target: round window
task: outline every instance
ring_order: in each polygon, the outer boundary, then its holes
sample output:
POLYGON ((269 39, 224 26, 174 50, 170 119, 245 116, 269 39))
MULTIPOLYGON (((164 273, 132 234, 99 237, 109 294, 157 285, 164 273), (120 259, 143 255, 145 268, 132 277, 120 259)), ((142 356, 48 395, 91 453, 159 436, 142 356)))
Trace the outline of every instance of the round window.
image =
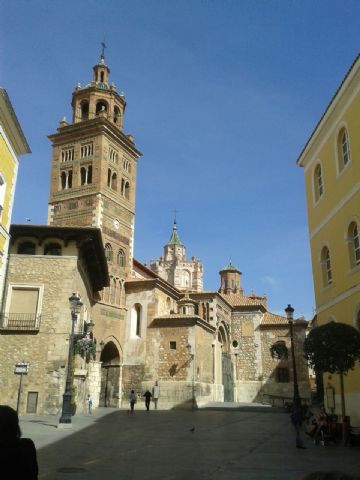
POLYGON ((232 342, 232 346, 235 348, 237 348, 239 345, 237 340, 235 340, 232 342))

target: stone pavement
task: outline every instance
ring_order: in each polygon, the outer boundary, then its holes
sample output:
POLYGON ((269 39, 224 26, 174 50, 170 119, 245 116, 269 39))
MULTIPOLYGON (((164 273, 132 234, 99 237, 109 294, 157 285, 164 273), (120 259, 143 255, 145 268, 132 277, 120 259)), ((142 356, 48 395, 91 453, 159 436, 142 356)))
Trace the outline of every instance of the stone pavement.
POLYGON ((214 409, 191 411, 173 410, 148 412, 138 409, 133 416, 123 410, 99 408, 91 415, 76 415, 73 419, 73 428, 69 430, 56 429, 58 418, 51 416, 23 416, 20 420, 23 436, 32 437, 37 448, 41 479, 52 480, 153 480, 208 480, 300 480, 305 473, 317 470, 340 469, 351 474, 360 473, 360 447, 347 448, 340 445, 323 447, 314 445, 305 437, 306 450, 295 449, 295 435, 289 420, 289 415, 271 408, 247 406, 220 409, 219 405, 213 405, 214 409))

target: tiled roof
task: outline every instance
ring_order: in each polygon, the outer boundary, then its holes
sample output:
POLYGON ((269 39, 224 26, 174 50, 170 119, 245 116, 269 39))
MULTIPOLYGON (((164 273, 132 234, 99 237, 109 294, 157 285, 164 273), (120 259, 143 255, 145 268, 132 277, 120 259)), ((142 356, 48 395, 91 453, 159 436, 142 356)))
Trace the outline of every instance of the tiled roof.
POLYGON ((224 267, 220 270, 220 272, 225 271, 236 271, 240 273, 241 273, 239 269, 234 265, 232 263, 230 259, 230 262, 224 267))
POLYGON ((263 317, 262 322, 261 320, 261 325, 288 325, 288 321, 286 317, 269 312, 266 312, 263 317))
POLYGON ((236 293, 226 294, 222 293, 221 296, 229 303, 234 307, 237 306, 262 306, 266 308, 267 302, 266 297, 262 297, 254 295, 247 296, 240 293, 236 293))

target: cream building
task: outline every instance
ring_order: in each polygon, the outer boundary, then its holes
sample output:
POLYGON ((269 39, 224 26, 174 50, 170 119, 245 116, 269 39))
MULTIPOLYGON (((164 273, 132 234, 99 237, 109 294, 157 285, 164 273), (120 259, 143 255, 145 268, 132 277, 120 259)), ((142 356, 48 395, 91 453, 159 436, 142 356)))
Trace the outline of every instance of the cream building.
POLYGON ((5 89, 0 88, 0 306, 1 304, 7 265, 7 252, 9 244, 9 233, 18 169, 18 157, 22 155, 30 152, 30 150, 9 98, 5 89))
MULTIPOLYGON (((360 57, 358 56, 342 81, 299 156, 297 164, 304 169, 306 188, 306 197, 316 305, 317 322, 319 326, 331 321, 342 322, 360 329, 360 139, 359 135, 360 101, 360 57)), ((346 410, 353 426, 360 426, 360 366, 358 366, 345 377, 346 410)), ((340 415, 340 389, 338 376, 325 374, 324 379, 325 394, 329 384, 335 387, 336 413, 340 415)))

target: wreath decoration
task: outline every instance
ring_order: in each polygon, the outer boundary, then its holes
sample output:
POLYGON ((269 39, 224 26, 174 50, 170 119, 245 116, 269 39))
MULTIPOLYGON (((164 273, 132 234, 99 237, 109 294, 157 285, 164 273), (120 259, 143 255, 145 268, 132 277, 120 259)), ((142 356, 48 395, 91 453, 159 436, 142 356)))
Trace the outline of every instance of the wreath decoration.
POLYGON ((270 353, 272 358, 279 359, 279 360, 288 359, 288 353, 289 355, 288 349, 284 341, 276 341, 270 348, 270 353))

